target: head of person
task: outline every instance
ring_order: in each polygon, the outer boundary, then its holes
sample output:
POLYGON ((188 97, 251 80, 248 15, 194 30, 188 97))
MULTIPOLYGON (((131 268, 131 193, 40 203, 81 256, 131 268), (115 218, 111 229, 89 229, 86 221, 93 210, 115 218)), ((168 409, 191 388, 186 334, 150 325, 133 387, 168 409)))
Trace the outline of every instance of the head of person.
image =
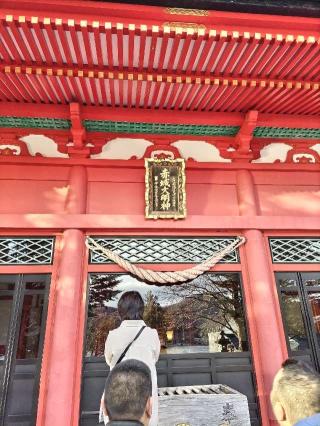
POLYGON ((145 426, 149 424, 152 412, 152 386, 151 373, 149 368, 144 362, 132 359, 121 362, 112 369, 106 381, 104 396, 104 402, 105 412, 111 421, 139 421, 145 426))
POLYGON ((118 303, 118 311, 121 321, 126 320, 142 320, 144 311, 144 304, 143 300, 141 296, 138 292, 134 291, 129 291, 124 293, 123 293, 118 303))
POLYGON ((276 375, 274 379, 271 395, 271 401, 274 412, 279 425, 287 426, 291 426, 302 420, 320 412, 320 376, 308 363, 289 359, 283 363, 281 368, 276 375))

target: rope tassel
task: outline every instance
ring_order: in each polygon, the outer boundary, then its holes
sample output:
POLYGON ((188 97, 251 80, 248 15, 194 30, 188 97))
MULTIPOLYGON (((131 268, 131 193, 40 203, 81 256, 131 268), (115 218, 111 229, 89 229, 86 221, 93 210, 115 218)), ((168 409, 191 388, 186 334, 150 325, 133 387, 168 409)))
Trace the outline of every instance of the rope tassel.
POLYGON ((141 279, 143 281, 162 284, 171 284, 188 281, 194 279, 208 271, 226 255, 234 251, 243 244, 245 243, 246 239, 239 235, 232 243, 223 249, 214 253, 206 260, 192 267, 181 271, 161 272, 141 268, 124 259, 114 252, 98 243, 91 237, 87 236, 86 241, 86 245, 88 249, 111 260, 125 270, 141 279))

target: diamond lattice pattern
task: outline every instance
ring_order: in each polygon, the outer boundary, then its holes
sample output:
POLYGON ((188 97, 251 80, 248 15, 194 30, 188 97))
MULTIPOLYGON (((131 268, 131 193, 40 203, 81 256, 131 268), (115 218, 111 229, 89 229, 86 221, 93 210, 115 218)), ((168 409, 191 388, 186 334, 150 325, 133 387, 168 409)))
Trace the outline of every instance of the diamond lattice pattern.
MULTIPOLYGON (((136 238, 108 238, 94 237, 95 241, 113 251, 125 259, 133 263, 199 263, 210 257, 213 253, 222 249, 229 245, 235 238, 136 238)), ((91 252, 90 257, 90 263, 94 264, 99 263, 112 263, 112 261, 107 259, 105 256, 91 252)), ((224 257, 221 263, 239 263, 238 252, 234 251, 224 257)))
POLYGON ((53 254, 54 238, 0 238, 0 264, 5 265, 28 264, 51 264, 53 254))
POLYGON ((291 238, 293 239, 285 238, 269 238, 271 250, 273 263, 320 263, 320 238, 304 238, 291 238))

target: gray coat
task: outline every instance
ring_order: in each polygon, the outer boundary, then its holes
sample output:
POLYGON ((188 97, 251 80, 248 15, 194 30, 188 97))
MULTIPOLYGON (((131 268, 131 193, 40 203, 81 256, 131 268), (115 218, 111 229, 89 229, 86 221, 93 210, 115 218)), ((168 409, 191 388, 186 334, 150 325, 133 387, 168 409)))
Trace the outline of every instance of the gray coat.
POLYGON ((320 413, 319 413, 312 416, 299 421, 293 426, 320 426, 320 413))
POLYGON ((123 421, 117 420, 119 421, 111 421, 107 423, 107 426, 143 426, 143 424, 139 421, 123 421))

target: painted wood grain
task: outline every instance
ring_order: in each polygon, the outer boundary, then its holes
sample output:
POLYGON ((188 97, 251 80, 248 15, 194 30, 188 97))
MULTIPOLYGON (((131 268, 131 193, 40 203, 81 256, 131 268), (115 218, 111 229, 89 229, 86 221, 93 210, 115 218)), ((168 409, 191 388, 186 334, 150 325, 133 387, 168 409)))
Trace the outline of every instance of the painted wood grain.
POLYGON ((159 426, 176 426, 181 424, 193 426, 250 426, 250 419, 247 398, 243 395, 228 387, 216 385, 208 386, 188 386, 173 388, 163 388, 159 389, 159 426))

